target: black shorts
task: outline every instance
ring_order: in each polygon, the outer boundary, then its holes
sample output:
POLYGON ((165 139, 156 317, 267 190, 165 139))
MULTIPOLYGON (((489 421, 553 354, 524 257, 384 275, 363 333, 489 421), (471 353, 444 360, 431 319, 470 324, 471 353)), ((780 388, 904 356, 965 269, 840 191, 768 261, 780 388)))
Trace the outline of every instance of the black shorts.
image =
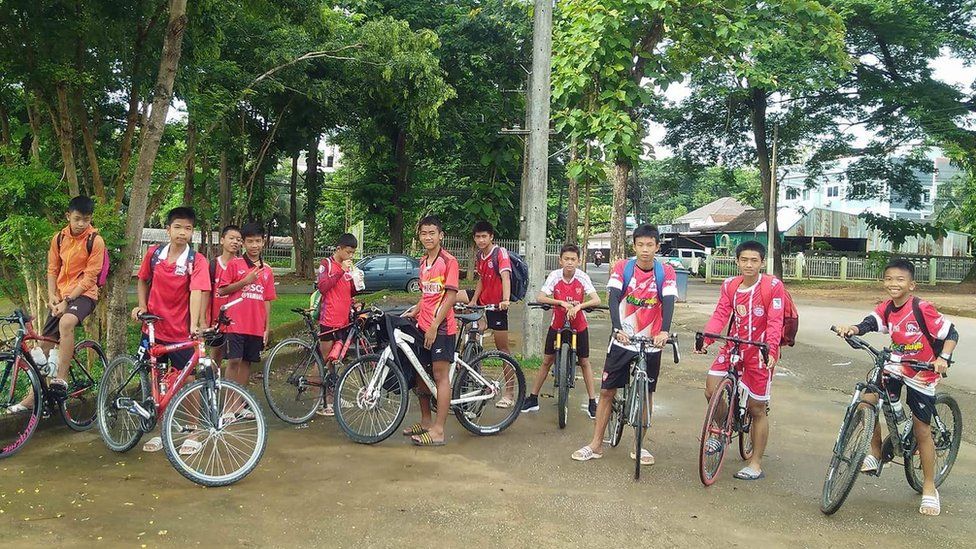
POLYGON ((496 331, 508 331, 509 327, 508 311, 484 311, 488 329, 496 331))
MULTIPOLYGON (((589 343, 588 330, 584 330, 576 333, 576 354, 578 358, 588 358, 590 354, 590 347, 589 343)), ((555 346, 556 333, 559 332, 551 327, 548 330, 544 346, 544 355, 554 355, 556 351, 555 346)), ((563 343, 568 342, 567 338, 572 336, 567 332, 564 336, 563 343)))
POLYGON ((424 348, 422 337, 418 343, 419 350, 417 355, 421 365, 427 366, 431 366, 434 361, 453 362, 456 346, 455 335, 438 334, 430 349, 424 348))
POLYGON ((250 363, 258 363, 261 361, 260 354, 264 347, 263 337, 259 336, 243 334, 233 334, 227 334, 227 342, 226 353, 224 358, 229 360, 240 359, 250 363))
POLYGON ((330 327, 319 325, 320 333, 319 337, 320 341, 344 341, 349 331, 349 327, 342 328, 330 327))
MULTIPOLYGON (((637 356, 637 352, 628 350, 618 345, 611 344, 605 362, 601 386, 602 389, 617 389, 625 387, 628 383, 633 362, 637 356)), ((661 352, 645 352, 647 373, 649 381, 649 392, 655 392, 660 372, 661 360, 661 352)))
MULTIPOLYGON (((178 370, 183 370, 192 358, 195 351, 195 346, 182 349, 161 356, 157 358, 157 362, 167 362, 172 367, 178 370)), ((148 336, 143 333, 140 347, 148 348, 148 336)), ((169 345, 174 343, 156 340, 156 345, 169 345)))
MULTIPOLYGON (((926 424, 931 424, 932 411, 935 407, 936 399, 934 395, 928 395, 917 390, 910 386, 907 386, 906 402, 913 416, 926 424)), ((891 399, 898 400, 901 398, 902 387, 906 385, 901 378, 885 375, 885 386, 891 399)))
MULTIPOLYGON (((78 324, 80 324, 93 312, 96 305, 95 301, 86 296, 80 296, 71 302, 68 306, 64 314, 70 314, 78 318, 78 324)), ((59 324, 62 317, 55 317, 49 314, 42 331, 42 335, 46 337, 60 339, 59 324)))

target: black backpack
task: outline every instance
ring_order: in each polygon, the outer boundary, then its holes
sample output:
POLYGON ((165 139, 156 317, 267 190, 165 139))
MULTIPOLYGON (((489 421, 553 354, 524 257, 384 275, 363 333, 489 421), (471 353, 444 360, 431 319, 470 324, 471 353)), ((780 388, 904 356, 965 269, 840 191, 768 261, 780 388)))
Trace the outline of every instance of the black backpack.
MULTIPOLYGON (((524 259, 518 254, 507 250, 512 268, 510 280, 510 301, 515 302, 525 299, 528 292, 528 287, 529 271, 528 266, 524 259)), ((498 273, 499 266, 497 256, 501 247, 496 247, 492 254, 496 271, 498 273)))

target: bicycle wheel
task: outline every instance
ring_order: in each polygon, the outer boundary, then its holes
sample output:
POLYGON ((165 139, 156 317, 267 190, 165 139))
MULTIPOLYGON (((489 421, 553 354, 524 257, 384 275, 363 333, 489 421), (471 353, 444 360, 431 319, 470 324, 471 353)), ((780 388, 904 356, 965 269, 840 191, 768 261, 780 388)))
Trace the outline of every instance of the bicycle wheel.
POLYGON ((742 460, 747 461, 753 456, 753 446, 751 434, 751 429, 752 417, 747 412, 738 431, 738 437, 739 453, 742 460))
POLYGON ((731 440, 732 420, 735 413, 735 387, 731 379, 726 377, 719 383, 709 401, 701 433, 699 459, 699 473, 701 482, 706 486, 712 485, 716 480, 725 457, 728 444, 731 440))
POLYGON ((821 510, 824 514, 831 515, 839 509, 849 494, 857 478, 863 461, 866 455, 875 426, 876 412, 873 406, 859 405, 848 412, 835 444, 832 458, 826 474, 822 493, 821 510))
POLYGON ((556 378, 558 381, 557 410, 559 428, 565 428, 567 423, 568 411, 568 405, 570 386, 570 363, 572 351, 568 343, 561 346, 556 362, 557 366, 556 378))
POLYGON ((606 432, 605 442, 609 443, 611 447, 615 447, 621 442, 624 427, 626 423, 626 414, 625 407, 626 397, 622 397, 619 390, 611 404, 611 413, 606 432))
POLYGON ((37 373, 25 360, 15 359, 13 354, 5 353, 0 356, 0 458, 9 457, 23 447, 35 431, 41 416, 44 404, 40 379, 37 373), (9 412, 8 408, 20 403, 34 394, 34 406, 22 412, 9 412))
POLYGON ((128 409, 127 401, 142 404, 151 398, 151 392, 149 375, 143 364, 138 364, 132 356, 121 356, 112 360, 105 370, 96 399, 97 423, 100 434, 107 447, 116 452, 126 452, 135 446, 144 434, 142 418, 128 409))
POLYGON ((267 441, 266 423, 257 401, 246 389, 236 383, 225 380, 216 381, 201 379, 182 388, 174 397, 164 415, 161 431, 163 447, 170 462, 184 477, 198 484, 209 487, 233 484, 247 476, 257 465, 264 453, 267 441), (181 451, 191 440, 200 446, 194 453, 185 456, 181 451), (245 415, 249 410, 255 416, 251 419, 245 415))
POLYGON ((473 341, 464 346, 462 356, 462 360, 466 363, 470 365, 474 360, 477 357, 484 351, 481 345, 475 341, 473 341))
POLYGON ((307 341, 295 338, 282 341, 273 348, 264 366, 263 385, 265 396, 273 413, 282 421, 292 424, 302 424, 311 419, 319 405, 323 403, 325 376, 324 368, 316 359, 316 351, 307 341))
MULTIPOLYGON (((931 426, 932 436, 934 440, 936 453, 935 460, 935 481, 936 487, 940 487, 950 473, 959 450, 962 436, 962 420, 960 408, 954 398, 947 394, 939 393, 936 397, 935 408, 932 415, 931 426)), ((920 455, 913 450, 910 455, 903 460, 906 479, 911 487, 921 495, 924 480, 921 467, 920 455)))
POLYGON ((473 400, 453 406, 458 421, 469 431, 477 435, 494 435, 508 428, 519 416, 525 396, 525 379, 521 367, 514 358, 500 351, 488 351, 475 358, 469 366, 478 375, 467 369, 462 370, 455 379, 452 389, 452 400, 485 398, 478 400, 473 400), (515 394, 514 405, 509 407, 499 407, 498 404, 504 395, 507 382, 515 385, 508 387, 515 394))
POLYGON ((644 420, 647 408, 647 381, 643 379, 637 379, 634 383, 635 398, 634 399, 634 409, 632 412, 633 424, 635 432, 635 465, 634 480, 636 481, 640 479, 641 465, 642 444, 645 429, 644 420))
POLYGON ((367 444, 374 444, 385 440, 400 426, 407 411, 409 399, 408 394, 409 388, 404 374, 391 358, 381 362, 381 355, 367 355, 353 363, 340 375, 336 388, 336 420, 340 427, 350 439, 358 443, 367 444), (380 375, 384 375, 383 379, 375 379, 380 375))
POLYGON ((105 355, 101 348, 95 341, 85 340, 76 344, 69 372, 67 398, 59 404, 62 417, 70 429, 77 431, 85 431, 91 428, 95 422, 99 384, 107 366, 105 355))

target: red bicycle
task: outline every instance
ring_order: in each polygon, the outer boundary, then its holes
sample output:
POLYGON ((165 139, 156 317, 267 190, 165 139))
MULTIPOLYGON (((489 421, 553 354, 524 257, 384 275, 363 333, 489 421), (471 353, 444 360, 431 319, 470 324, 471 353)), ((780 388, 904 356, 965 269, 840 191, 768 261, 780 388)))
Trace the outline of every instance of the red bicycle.
POLYGON ((117 357, 108 366, 98 396, 98 424, 103 440, 112 451, 125 452, 134 447, 145 433, 151 432, 162 414, 161 438, 168 461, 186 478, 205 486, 223 486, 239 481, 256 467, 266 447, 266 424, 257 401, 243 386, 220 378, 219 371, 206 352, 206 346, 220 346, 224 338, 222 328, 230 324, 225 311, 242 300, 238 299, 222 305, 216 326, 186 341, 165 345, 155 343, 154 323, 161 318, 150 313, 137 317, 146 325, 148 336, 135 355, 117 357), (170 352, 194 348, 194 354, 182 368, 157 360, 170 352), (187 384, 190 374, 196 371, 197 380, 187 384))

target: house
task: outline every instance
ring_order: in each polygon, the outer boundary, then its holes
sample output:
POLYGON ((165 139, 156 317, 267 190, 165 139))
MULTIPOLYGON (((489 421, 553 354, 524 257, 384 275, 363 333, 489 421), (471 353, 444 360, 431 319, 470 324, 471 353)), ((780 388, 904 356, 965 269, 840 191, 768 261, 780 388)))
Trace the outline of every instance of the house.
POLYGON ((690 231, 706 231, 720 229, 727 223, 731 221, 750 208, 732 197, 723 197, 675 219, 672 224, 687 224, 690 231))

